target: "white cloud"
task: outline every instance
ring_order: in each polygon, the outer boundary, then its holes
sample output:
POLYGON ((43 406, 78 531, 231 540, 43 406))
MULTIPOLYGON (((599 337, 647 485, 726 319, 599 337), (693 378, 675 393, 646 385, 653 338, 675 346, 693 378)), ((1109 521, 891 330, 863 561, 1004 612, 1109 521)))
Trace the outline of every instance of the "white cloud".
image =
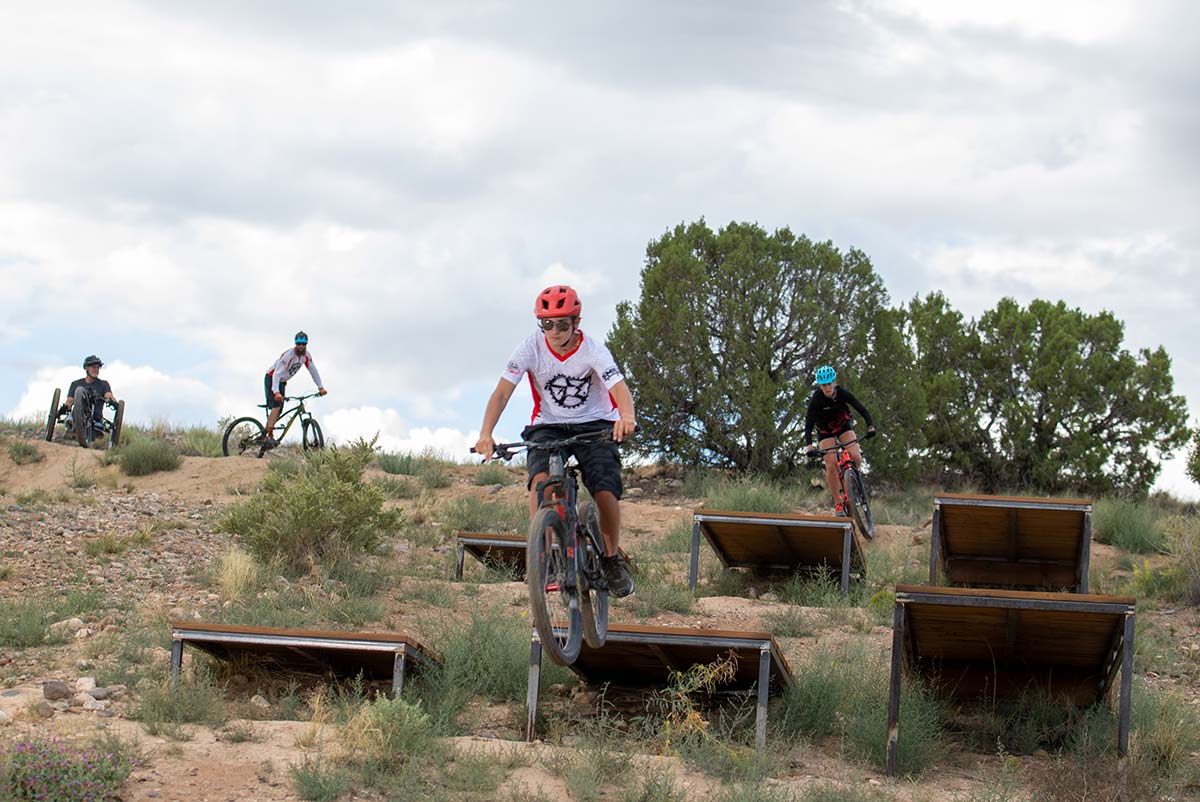
POLYGON ((1138 6, 1124 0, 1056 0, 1052 3, 1041 0, 1008 0, 1004 3, 975 3, 958 0, 886 0, 878 5, 914 17, 943 30, 963 26, 988 29, 1011 30, 1029 36, 1053 37, 1077 44, 1087 44, 1115 37, 1126 27, 1138 6))
MULTIPOLYGON (((104 364, 100 377, 109 382, 115 397, 126 402, 126 420, 136 423, 146 423, 158 419, 178 422, 214 424, 219 416, 213 391, 203 382, 193 379, 169 375, 149 366, 132 366, 120 360, 104 364)), ((40 369, 30 380, 15 406, 7 414, 12 419, 43 418, 48 414, 54 390, 61 389, 63 402, 71 382, 84 376, 83 368, 72 366, 40 369)))

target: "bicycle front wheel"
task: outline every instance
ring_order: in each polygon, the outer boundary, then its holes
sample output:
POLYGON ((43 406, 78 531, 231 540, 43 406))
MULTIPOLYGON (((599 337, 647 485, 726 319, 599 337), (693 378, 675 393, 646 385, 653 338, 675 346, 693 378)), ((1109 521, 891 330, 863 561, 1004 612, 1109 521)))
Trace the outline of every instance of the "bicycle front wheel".
POLYGON ((255 418, 249 417, 244 417, 235 420, 226 427, 222 440, 222 451, 225 456, 261 457, 260 448, 265 434, 265 427, 262 422, 255 418))
POLYGON ((110 448, 117 448, 120 443, 120 438, 122 430, 125 407, 125 401, 121 400, 117 404, 116 412, 115 412, 110 435, 110 448))
POLYGON ((851 467, 846 469, 843 480, 845 485, 847 500, 851 517, 862 535, 869 540, 873 540, 874 530, 865 481, 860 472, 855 468, 851 467))
POLYGON ((94 425, 92 419, 93 412, 92 395, 82 387, 77 389, 73 399, 72 411, 72 426, 74 435, 79 445, 85 447, 89 447, 94 435, 94 425))
POLYGON ((48 418, 45 437, 46 441, 52 441, 55 428, 58 416, 58 410, 61 394, 61 388, 56 388, 53 395, 48 418))
POLYGON ((601 559, 604 552, 603 539, 599 525, 598 511, 594 502, 588 501, 580 505, 578 518, 584 531, 583 562, 580 579, 580 601, 585 641, 591 649, 603 647, 607 635, 609 599, 607 585, 604 579, 601 559))
POLYGON ((324 442, 323 433, 319 425, 316 420, 309 418, 302 421, 302 442, 304 451, 319 450, 324 447, 324 442))
POLYGON ((583 627, 578 588, 568 588, 569 560, 575 560, 575 546, 562 517, 554 507, 546 507, 538 510, 531 523, 527 551, 527 582, 534 621, 543 649, 554 663, 565 666, 571 664, 579 654, 583 639, 583 627))

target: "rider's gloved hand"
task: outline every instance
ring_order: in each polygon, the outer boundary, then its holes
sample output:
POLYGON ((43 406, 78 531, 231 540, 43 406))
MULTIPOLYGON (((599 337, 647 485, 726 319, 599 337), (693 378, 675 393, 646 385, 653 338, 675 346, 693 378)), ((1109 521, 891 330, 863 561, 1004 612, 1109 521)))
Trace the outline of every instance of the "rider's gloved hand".
POLYGON ((490 461, 493 457, 495 450, 495 440, 490 436, 481 435, 474 447, 475 453, 483 457, 484 462, 490 461))
POLYGON ((327 394, 327 390, 323 387, 318 389, 318 394, 319 396, 323 396, 327 394))
POLYGON ((871 426, 867 428, 866 439, 869 439, 875 437, 877 433, 875 426, 871 426))

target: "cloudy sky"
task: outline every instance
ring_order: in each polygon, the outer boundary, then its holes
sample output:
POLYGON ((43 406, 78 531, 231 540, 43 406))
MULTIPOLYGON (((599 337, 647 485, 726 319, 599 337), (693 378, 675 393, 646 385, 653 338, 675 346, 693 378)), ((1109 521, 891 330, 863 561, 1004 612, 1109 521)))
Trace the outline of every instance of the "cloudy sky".
MULTIPOLYGON (((584 330, 604 336, 618 301, 636 297, 646 243, 678 222, 748 220, 867 251, 896 301, 941 288, 968 315, 990 308, 1002 296, 1061 299, 1090 311, 1110 309, 1127 322, 1127 346, 1167 346, 1179 389, 1200 411, 1200 226, 1200 6, 1194 3, 1013 0, 1001 6, 941 0, 832 0, 828 2, 438 2, 147 2, 7 4, 0 20, 0 415, 42 415, 53 389, 78 376, 81 356, 95 351, 133 419, 211 423, 261 402, 261 376, 299 328, 306 329, 330 394, 316 409, 328 432, 341 438, 380 431, 385 446, 462 452, 474 440, 485 402, 512 347, 531 330, 531 297, 547 283, 570 282, 585 296, 584 330)), ((517 395, 498 432, 515 436, 528 412, 528 399, 517 395)), ((1163 485, 1195 497, 1176 462, 1168 466, 1163 485)))

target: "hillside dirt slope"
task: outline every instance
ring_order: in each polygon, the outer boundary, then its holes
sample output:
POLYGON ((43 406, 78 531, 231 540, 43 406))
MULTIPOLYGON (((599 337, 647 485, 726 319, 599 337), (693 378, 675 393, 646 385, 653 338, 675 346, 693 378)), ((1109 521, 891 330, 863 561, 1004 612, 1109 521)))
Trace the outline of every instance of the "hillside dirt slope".
MULTIPOLYGON (((273 718, 286 691, 286 677, 273 685, 261 677, 234 677, 226 696, 252 719, 243 725, 252 738, 233 737, 234 724, 214 729, 188 724, 184 740, 149 735, 131 715, 133 688, 99 711, 38 712, 44 680, 59 679, 70 683, 93 674, 113 655, 152 632, 160 636, 146 651, 163 676, 168 654, 160 637, 169 619, 208 620, 227 603, 210 578, 214 564, 233 544, 231 536, 217 530, 221 511, 251 490, 279 454, 264 460, 185 458, 179 470, 132 478, 95 462, 94 455, 73 446, 38 442, 44 460, 21 466, 0 453, 0 600, 64 599, 83 590, 103 600, 79 616, 78 628, 61 645, 0 650, 0 708, 12 721, 0 729, 0 740, 47 734, 65 738, 90 736, 102 728, 138 742, 145 757, 121 796, 127 800, 296 800, 288 769, 316 756, 335 728, 273 718), (82 471, 96 478, 94 487, 69 487, 82 471)), ((524 583, 487 581, 469 557, 467 582, 451 581, 453 548, 445 531, 429 547, 414 536, 397 538, 389 552, 397 570, 383 617, 361 630, 405 630, 435 646, 439 634, 485 604, 503 606, 514 616, 528 615, 524 583)), ((859 638, 882 649, 890 648, 891 630, 858 607, 837 613, 785 604, 750 582, 745 596, 701 596, 687 612, 640 608, 633 598, 613 604, 613 620, 721 629, 769 629, 782 613, 793 611, 816 622, 804 636, 777 638, 790 664, 800 666, 814 649, 840 639, 859 638)), ((995 774, 998 758, 949 746, 940 763, 917 782, 892 781, 831 748, 815 745, 788 755, 789 775, 773 783, 798 789, 821 779, 869 790, 882 787, 895 799, 950 802, 995 774)), ((558 776, 544 767, 562 760, 562 747, 521 742, 522 710, 516 706, 482 709, 471 735, 451 740, 464 755, 498 750, 523 755, 492 799, 539 793, 550 799, 571 799, 558 776)), ((634 557, 648 553, 701 502, 677 495, 681 490, 652 468, 630 474, 626 486, 638 488, 623 504, 624 548, 634 557)), ((449 485, 397 503, 427 530, 437 528, 448 501, 465 495, 519 506, 525 497, 519 469, 509 469, 508 482, 499 488, 474 485, 472 466, 451 467, 449 485)), ((882 525, 868 550, 888 549, 899 569, 919 575, 929 531, 917 520, 914 525, 882 525)), ((648 755, 638 758, 646 767, 669 772, 689 799, 708 799, 720 790, 719 782, 672 757, 648 755)), ((1163 611, 1183 652, 1200 639, 1194 613, 1163 611)), ((671 579, 685 582, 686 554, 671 554, 671 579)), ((1198 698, 1189 676, 1162 679, 1186 690, 1193 705, 1198 698)), ((1097 545, 1093 560, 1100 565, 1117 561, 1113 551, 1097 545)), ((569 703, 586 713, 593 698, 574 691, 569 703)), ((1049 762, 1046 756, 1018 757, 1030 769, 1049 762)), ((711 573, 715 559, 704 544, 704 567, 711 573)))

